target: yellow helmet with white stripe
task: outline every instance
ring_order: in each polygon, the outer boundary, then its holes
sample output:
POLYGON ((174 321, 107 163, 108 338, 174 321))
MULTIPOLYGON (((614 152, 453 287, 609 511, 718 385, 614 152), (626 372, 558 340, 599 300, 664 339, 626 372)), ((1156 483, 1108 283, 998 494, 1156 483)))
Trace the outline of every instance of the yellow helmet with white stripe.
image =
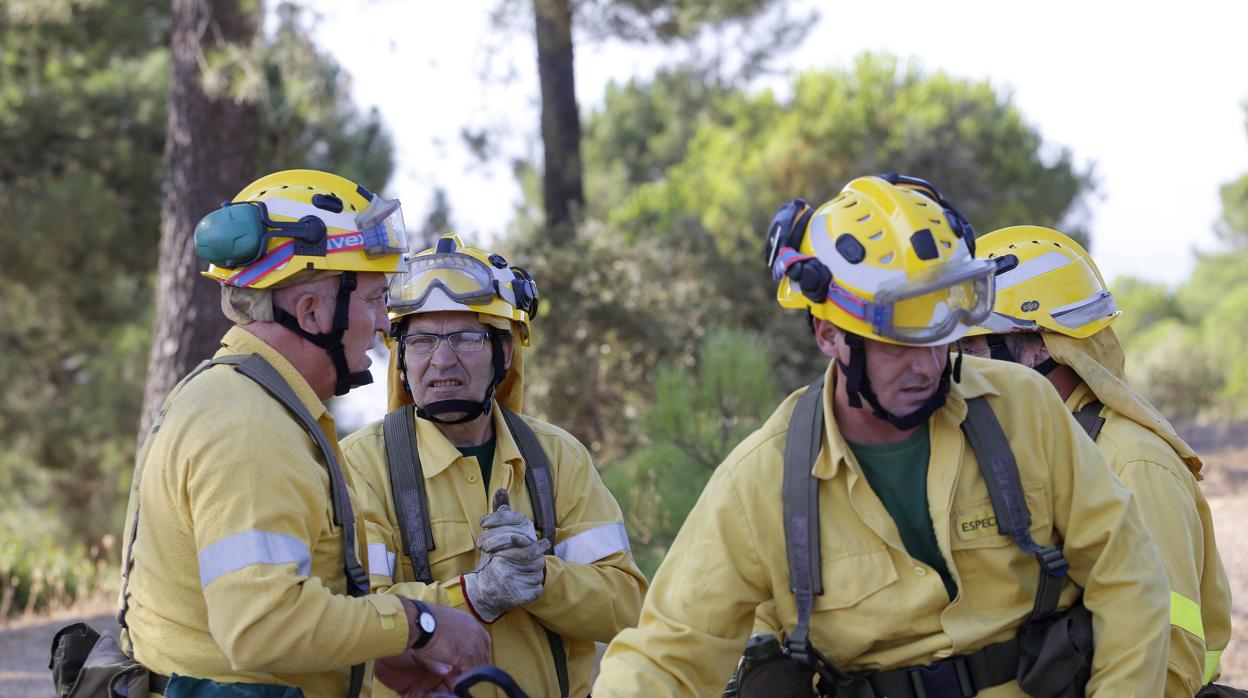
POLYGON ((286 170, 267 175, 244 188, 233 200, 205 216, 194 232, 197 254, 211 264, 203 274, 225 286, 259 289, 270 288, 301 272, 310 270, 394 273, 400 271, 407 243, 399 201, 386 199, 347 179, 330 173, 313 170, 286 170))
POLYGON ((997 262, 995 300, 992 314, 968 335, 977 335, 1048 331, 1079 339, 1088 337, 1102 330, 1121 314, 1099 271, 1086 251, 1078 242, 1058 231, 1034 225, 1022 225, 1004 228, 987 234, 976 240, 979 255, 997 262))

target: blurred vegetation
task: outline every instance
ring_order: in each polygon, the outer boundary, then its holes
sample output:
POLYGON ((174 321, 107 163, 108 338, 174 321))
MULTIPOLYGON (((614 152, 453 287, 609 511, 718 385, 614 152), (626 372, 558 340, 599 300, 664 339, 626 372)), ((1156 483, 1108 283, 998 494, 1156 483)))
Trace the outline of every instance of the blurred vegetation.
MULTIPOLYGON (((822 204, 854 176, 895 170, 933 180, 981 231, 1023 222, 1055 227, 1088 239, 1087 201, 1096 188, 1095 174, 1064 148, 1047 143, 1003 89, 885 55, 862 55, 849 66, 807 71, 765 89, 761 59, 732 71, 696 52, 650 76, 608 86, 601 106, 583 118, 584 207, 568 245, 547 245, 539 168, 533 162, 516 168, 525 194, 502 250, 535 272, 544 294, 526 379, 535 413, 571 430, 593 450, 623 507, 640 564, 652 572, 715 466, 792 391, 825 367, 802 314, 780 310, 762 257, 762 236, 776 206, 796 196, 822 204)), ((0 239, 11 256, 0 318, 0 615, 60 605, 108 587, 117 550, 102 541, 120 530, 150 334, 169 68, 169 6, 138 1, 12 0, 0 4, 0 216, 21 223, 0 228, 0 239)), ((1201 254, 1191 280, 1173 289, 1141 279, 1117 280, 1113 289, 1125 313, 1115 327, 1128 346, 1130 375, 1173 418, 1243 416, 1248 400, 1248 178, 1248 173, 1222 188, 1221 249, 1201 254)), ((296 167, 328 168, 381 190, 394 170, 391 139, 375 111, 361 112, 350 100, 350 80, 312 40, 308 21, 295 3, 278 7, 276 28, 255 46, 206 57, 213 87, 260 105, 262 171, 296 167)), ((778 8, 779 2, 699 0, 656 15, 657 0, 602 0, 601 32, 669 44, 706 22, 715 6, 778 8)), ((443 192, 434 191, 430 216, 412 230, 427 240, 454 220, 443 192)))
POLYGON ((646 575, 652 575, 713 471, 735 446, 759 426, 779 402, 780 395, 769 367, 772 360, 767 342, 753 333, 720 327, 710 332, 693 365, 670 361, 659 364, 654 399, 640 418, 644 441, 627 459, 607 471, 605 480, 624 510, 635 558, 646 575))
MULTIPOLYGON (((1221 249, 1197 253, 1197 263, 1189 279, 1173 290, 1156 283, 1130 277, 1116 280, 1111 286, 1123 314, 1115 326, 1128 351, 1127 376, 1163 413, 1175 420, 1241 419, 1248 415, 1248 355, 1243 348, 1248 345, 1248 172, 1221 188, 1222 213, 1215 227, 1221 249)), ((1245 105, 1245 126, 1248 131, 1248 105, 1245 105)))
MULTIPOLYGON (((169 73, 170 4, 125 0, 106 3, 69 0, 0 3, 0 217, 18 223, 0 228, 0 240, 9 254, 0 312, 0 530, 31 542, 33 568, 20 560, 14 537, 0 553, 0 564, 13 570, 63 567, 44 541, 61 541, 68 561, 120 531, 135 448, 134 440, 151 329, 169 73)), ((349 79, 311 39, 308 22, 295 4, 280 6, 273 35, 233 53, 207 56, 207 81, 240 99, 257 99, 261 115, 261 170, 307 167, 332 169, 381 190, 393 170, 391 141, 376 112, 362 112, 351 102, 349 79)), ((66 584, 74 588, 80 573, 65 566, 66 584)), ((4 581, 6 590, 31 589, 4 581)))
POLYGON ((641 442, 641 409, 652 400, 660 359, 691 365, 713 327, 742 329, 770 338, 775 347, 768 366, 781 390, 796 389, 827 364, 814 346, 803 314, 779 310, 762 256, 763 233, 777 205, 798 196, 816 205, 830 199, 854 176, 895 170, 931 179, 983 231, 1025 220, 1086 234, 1083 203, 1094 187, 1092 171, 1077 166, 1070 151, 1044 143, 1006 94, 986 82, 926 71, 891 56, 864 55, 849 68, 809 71, 792 78, 785 92, 723 82, 717 73, 690 66, 667 67, 652 78, 608 87, 603 107, 587 118, 584 144, 587 202, 585 220, 575 242, 556 248, 543 244, 534 171, 522 172, 528 204, 522 209, 508 247, 533 267, 540 283, 550 276, 570 275, 565 293, 546 296, 536 329, 536 359, 526 364, 536 408, 584 440, 604 464, 622 458, 641 442))
POLYGON ((105 600, 116 595, 120 587, 117 565, 110 561, 116 557, 116 536, 106 534, 99 543, 89 548, 79 543, 69 544, 50 536, 34 537, 0 528, 0 626, 12 615, 62 610, 87 600, 105 600))

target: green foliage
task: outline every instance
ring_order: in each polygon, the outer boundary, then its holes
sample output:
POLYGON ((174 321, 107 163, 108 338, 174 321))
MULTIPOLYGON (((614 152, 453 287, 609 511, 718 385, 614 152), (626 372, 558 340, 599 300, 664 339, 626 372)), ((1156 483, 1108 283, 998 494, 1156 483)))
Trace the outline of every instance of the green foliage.
MULTIPOLYGON (((0 242, 10 254, 0 305, 0 529, 92 543, 107 532, 119 530, 135 447, 135 425, 141 404, 153 309, 152 291, 157 253, 169 74, 170 5, 138 1, 43 0, 0 4, 0 217, 17 223, 0 228, 0 242)), ((207 56, 209 80, 228 94, 259 99, 262 128, 260 170, 307 167, 335 170, 380 190, 393 169, 390 140, 376 113, 361 114, 350 102, 348 77, 309 39, 309 27, 295 7, 283 6, 273 39, 207 56)))
POLYGON ((633 543, 634 555, 645 574, 652 575, 714 469, 742 439, 758 427, 774 407, 779 396, 769 369, 770 355, 765 342, 755 335, 741 330, 715 329, 709 335, 694 367, 681 362, 665 362, 658 370, 654 401, 640 420, 649 441, 622 463, 605 471, 606 481, 621 503, 633 543))
POLYGON ((1068 150, 1048 148, 1006 95, 987 84, 904 66, 892 57, 867 55, 847 70, 808 71, 794 79, 788 97, 716 81, 714 74, 686 68, 662 71, 651 81, 610 87, 602 111, 589 116, 583 149, 589 202, 584 226, 572 246, 545 250, 540 232, 520 232, 521 259, 532 260, 548 306, 536 325, 541 357, 532 363, 533 385, 550 386, 534 395, 539 409, 609 455, 629 451, 639 434, 635 419, 661 358, 689 361, 712 327, 743 328, 771 338, 779 348, 771 370, 779 386, 795 389, 821 370, 827 361, 813 346, 804 315, 777 308, 775 287, 761 259, 764 232, 778 204, 798 196, 817 204, 831 198, 854 176, 895 170, 932 179, 982 231, 1025 221, 1080 231, 1076 214, 1092 185, 1090 172, 1077 168, 1068 150), (577 338, 613 336, 610 353, 600 353, 577 338))
POLYGON ((1169 318, 1155 324, 1129 345, 1128 378, 1133 386, 1138 390, 1164 414, 1173 421, 1191 420, 1208 413, 1216 406, 1216 396, 1225 379, 1221 369, 1198 328, 1191 327, 1174 318, 1169 318))
POLYGON ((0 625, 10 616, 68 608, 82 601, 115 595, 117 591, 118 569, 107 561, 113 557, 110 546, 115 546, 117 537, 105 536, 101 545, 88 549, 81 544, 64 545, 47 536, 18 535, 18 530, 0 526, 0 625))
POLYGON ((1141 334, 1156 324, 1165 320, 1182 320, 1183 316, 1179 303, 1173 292, 1161 283, 1148 281, 1132 277, 1127 277, 1116 280, 1110 287, 1116 303, 1122 314, 1114 324, 1114 329, 1123 343, 1129 345, 1141 334))

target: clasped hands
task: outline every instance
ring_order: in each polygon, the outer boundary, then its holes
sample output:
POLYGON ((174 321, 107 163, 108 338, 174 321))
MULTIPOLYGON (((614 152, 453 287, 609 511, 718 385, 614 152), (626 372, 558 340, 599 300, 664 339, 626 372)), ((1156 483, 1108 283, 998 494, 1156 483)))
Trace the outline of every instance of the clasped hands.
POLYGON ((548 539, 538 539, 534 525, 525 515, 512 509, 506 504, 501 504, 496 510, 482 517, 479 522, 483 529, 476 542, 479 555, 477 567, 462 577, 463 590, 471 610, 484 622, 492 623, 510 609, 531 603, 540 597, 545 579, 545 555, 549 549, 548 539))

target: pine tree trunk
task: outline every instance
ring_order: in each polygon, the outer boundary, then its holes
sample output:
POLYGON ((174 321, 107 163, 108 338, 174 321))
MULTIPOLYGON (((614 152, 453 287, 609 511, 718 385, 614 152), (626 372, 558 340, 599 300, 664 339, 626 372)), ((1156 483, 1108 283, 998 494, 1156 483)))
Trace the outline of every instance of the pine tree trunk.
POLYGON ((544 205, 548 234, 557 242, 568 240, 574 235, 574 218, 585 203, 580 149, 581 133, 574 81, 572 31, 572 8, 569 0, 533 0, 542 106, 541 113, 541 131, 544 149, 544 205))
POLYGON ((208 55, 223 44, 249 45, 254 41, 262 13, 258 2, 246 0, 173 0, 172 55, 173 65, 167 127, 158 274, 156 286, 156 313, 139 434, 141 441, 168 391, 194 366, 214 353, 229 323, 219 310, 219 286, 198 274, 207 266, 194 255, 193 228, 202 216, 230 198, 255 178, 258 119, 255 104, 235 102, 230 96, 208 97, 201 86, 202 66, 208 55))

